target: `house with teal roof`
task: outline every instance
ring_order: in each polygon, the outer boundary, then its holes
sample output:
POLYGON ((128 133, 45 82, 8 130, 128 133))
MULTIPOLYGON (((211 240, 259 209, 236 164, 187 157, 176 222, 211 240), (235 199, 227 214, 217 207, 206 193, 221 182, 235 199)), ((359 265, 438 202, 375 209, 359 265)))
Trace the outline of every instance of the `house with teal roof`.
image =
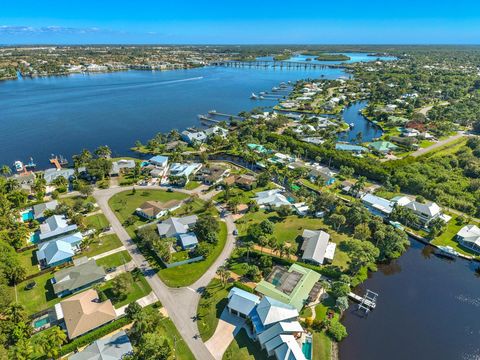
POLYGON ((82 240, 82 234, 79 232, 52 240, 40 244, 36 255, 39 263, 42 268, 54 267, 73 260, 74 255, 80 250, 80 244, 82 240))
POLYGON ((368 147, 375 151, 383 153, 387 153, 398 149, 398 146, 390 142, 386 141, 376 141, 369 144, 368 147))

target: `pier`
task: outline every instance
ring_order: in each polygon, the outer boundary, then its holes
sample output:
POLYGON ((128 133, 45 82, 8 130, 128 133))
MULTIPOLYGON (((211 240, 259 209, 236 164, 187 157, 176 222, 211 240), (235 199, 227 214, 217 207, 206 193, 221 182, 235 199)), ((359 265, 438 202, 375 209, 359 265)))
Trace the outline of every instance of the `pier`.
POLYGON ((349 293, 348 296, 350 299, 358 303, 358 310, 364 310, 367 314, 370 310, 374 310, 376 307, 376 300, 378 296, 378 294, 368 289, 367 290, 366 294, 362 297, 352 292, 349 293))
POLYGON ((207 112, 209 113, 207 114, 214 116, 231 118, 231 119, 244 120, 244 118, 240 116, 231 114, 222 113, 218 112, 215 110, 211 110, 207 112))
POLYGON ((235 67, 240 68, 246 68, 244 67, 253 68, 267 68, 290 69, 319 69, 338 68, 342 68, 345 66, 341 64, 321 64, 309 62, 302 62, 283 60, 284 61, 266 60, 242 61, 228 60, 230 61, 223 61, 213 62, 209 64, 212 66, 235 67))

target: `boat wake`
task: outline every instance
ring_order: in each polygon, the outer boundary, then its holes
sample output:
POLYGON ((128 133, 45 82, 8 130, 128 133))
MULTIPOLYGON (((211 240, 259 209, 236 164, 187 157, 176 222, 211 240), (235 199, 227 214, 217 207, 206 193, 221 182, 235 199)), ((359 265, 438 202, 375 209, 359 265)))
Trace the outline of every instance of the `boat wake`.
POLYGON ((466 295, 459 294, 461 295, 457 295, 455 298, 461 302, 464 303, 475 306, 476 307, 480 307, 480 299, 478 298, 473 298, 466 295))

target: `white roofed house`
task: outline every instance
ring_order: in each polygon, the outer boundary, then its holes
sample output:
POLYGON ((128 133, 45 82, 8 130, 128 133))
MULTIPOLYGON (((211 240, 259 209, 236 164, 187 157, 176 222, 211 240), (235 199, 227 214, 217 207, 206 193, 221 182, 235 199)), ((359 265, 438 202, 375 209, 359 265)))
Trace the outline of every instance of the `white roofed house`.
POLYGON ((362 202, 372 214, 383 217, 384 218, 389 216, 393 210, 395 205, 392 201, 382 198, 372 194, 365 194, 361 199, 362 202))
POLYGON ((230 291, 228 295, 228 301, 227 308, 229 312, 240 317, 244 318, 248 317, 255 307, 260 301, 260 297, 244 290, 234 287, 230 291))
POLYGON ((406 196, 392 198, 392 201, 398 206, 402 206, 413 211, 422 225, 427 227, 431 221, 435 219, 440 218, 446 222, 450 221, 450 216, 443 214, 442 210, 436 203, 427 201, 423 203, 413 200, 406 196))
POLYGON ((291 204, 286 197, 282 194, 280 189, 274 189, 272 190, 268 190, 256 193, 255 200, 259 206, 263 206, 263 207, 267 206, 273 208, 285 205, 291 206, 291 204))
POLYGON ((195 174, 203 165, 199 163, 174 163, 170 166, 169 173, 169 179, 172 184, 180 186, 184 186, 190 181, 190 176, 195 174))
POLYGON ((112 167, 110 171, 110 176, 118 176, 122 170, 123 171, 133 169, 135 168, 135 160, 121 159, 120 160, 112 162, 112 167))
POLYGON ((215 135, 217 135, 223 138, 226 138, 228 134, 228 130, 225 129, 219 126, 216 125, 204 130, 205 135, 208 137, 215 135))
POLYGON ((476 253, 480 253, 480 229, 475 225, 466 225, 457 233, 456 237, 458 242, 463 246, 476 252, 476 253))
POLYGON ((40 241, 45 241, 77 231, 77 225, 73 224, 68 224, 66 217, 62 215, 53 215, 45 220, 45 223, 40 225, 40 233, 39 237, 40 241))
POLYGON ((178 245, 180 245, 184 250, 193 248, 198 245, 198 240, 195 234, 192 230, 198 219, 197 215, 192 215, 179 218, 175 217, 172 217, 158 224, 157 227, 158 232, 161 237, 176 237, 178 245))
POLYGON ((34 217, 36 220, 40 220, 44 218, 45 216, 45 212, 48 210, 52 211, 55 210, 58 205, 58 201, 57 200, 53 200, 48 202, 39 204, 33 206, 34 217))
POLYGON ((186 130, 181 133, 181 138, 189 144, 202 143, 207 139, 207 134, 203 131, 198 131, 191 129, 187 130, 186 130))
POLYGON ((335 243, 329 241, 331 236, 325 232, 320 230, 318 231, 305 229, 302 234, 303 240, 301 248, 303 252, 302 258, 304 261, 313 263, 318 265, 322 265, 326 262, 332 262, 335 253, 336 245, 335 243))

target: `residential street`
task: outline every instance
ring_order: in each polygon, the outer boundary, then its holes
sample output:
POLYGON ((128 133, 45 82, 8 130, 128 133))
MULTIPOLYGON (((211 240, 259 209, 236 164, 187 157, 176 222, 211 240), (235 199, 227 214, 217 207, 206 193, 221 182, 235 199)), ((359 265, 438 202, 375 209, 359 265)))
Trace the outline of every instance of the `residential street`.
POLYGON ((421 148, 410 154, 410 156, 415 157, 417 157, 425 154, 433 150, 443 146, 460 138, 467 135, 463 132, 460 132, 455 135, 449 137, 443 140, 439 141, 434 144, 430 146, 425 148, 421 148))
MULTIPOLYGON (((233 234, 235 227, 234 221, 230 215, 225 218, 228 233, 225 247, 220 255, 212 265, 202 277, 189 287, 177 288, 170 288, 166 286, 156 274, 155 271, 148 263, 113 212, 108 205, 108 200, 117 193, 130 190, 133 187, 119 187, 102 190, 96 190, 93 195, 101 209, 109 221, 113 229, 131 256, 136 265, 142 270, 153 291, 167 311, 171 319, 197 359, 213 359, 213 357, 203 342, 198 334, 198 328, 195 321, 196 317, 198 303, 200 298, 201 292, 208 284, 215 275, 217 268, 225 262, 229 257, 235 246, 235 238, 233 234)), ((200 187, 192 191, 182 189, 178 189, 178 191, 189 194, 194 194, 200 191, 200 187)), ((215 192, 200 195, 202 199, 207 200, 214 196, 215 192)), ((165 190, 165 187, 149 186, 148 189, 160 189, 165 190)))

